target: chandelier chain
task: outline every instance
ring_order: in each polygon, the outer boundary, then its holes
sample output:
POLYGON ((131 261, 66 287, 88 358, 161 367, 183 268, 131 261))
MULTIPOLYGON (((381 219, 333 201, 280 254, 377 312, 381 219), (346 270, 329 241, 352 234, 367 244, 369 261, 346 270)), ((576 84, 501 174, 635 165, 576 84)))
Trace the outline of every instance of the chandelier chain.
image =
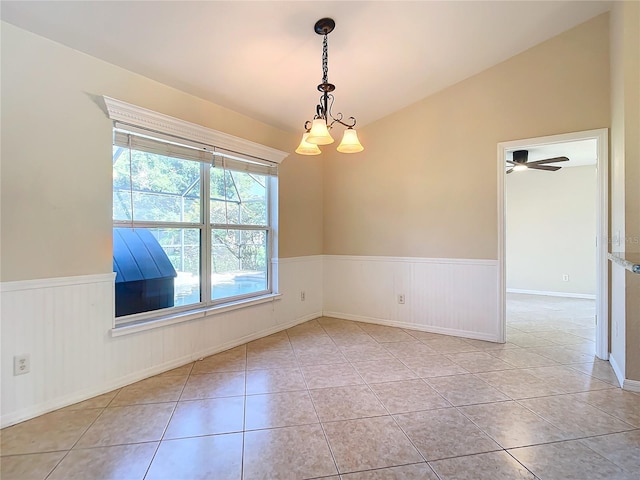
POLYGON ((323 40, 323 50, 322 65, 323 75, 322 82, 324 83, 328 83, 328 47, 327 36, 325 33, 323 40))

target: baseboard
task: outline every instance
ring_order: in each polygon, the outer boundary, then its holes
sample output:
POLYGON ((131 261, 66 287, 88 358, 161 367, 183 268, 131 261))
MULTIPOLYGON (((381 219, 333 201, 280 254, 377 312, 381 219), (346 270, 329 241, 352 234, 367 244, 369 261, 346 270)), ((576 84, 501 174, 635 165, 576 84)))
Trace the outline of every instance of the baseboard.
POLYGON ((459 330, 437 327, 418 325, 412 323, 395 321, 378 318, 355 315, 338 312, 324 311, 323 316, 374 324, 432 333, 493 342, 498 342, 498 337, 477 332, 459 330))
POLYGON ((597 295, 593 294, 589 294, 569 293, 561 292, 541 291, 535 290, 517 289, 507 288, 506 291, 508 293, 514 293, 536 295, 544 296, 563 297, 569 298, 590 299, 595 300, 597 295))
POLYGON ((622 370, 618 364, 616 359, 612 353, 610 353, 609 356, 609 362, 615 374, 619 384, 620 385, 624 387, 625 379, 622 370))
POLYGON ((611 353, 609 356, 609 361, 612 367, 620 385, 621 385, 623 390, 626 390, 634 392, 640 392, 640 381, 634 380, 626 379, 614 356, 611 353))
POLYGON ((640 381, 625 379, 623 383, 622 384, 622 388, 629 391, 636 392, 640 392, 640 381))
POLYGON ((317 312, 297 318, 293 321, 271 327, 214 347, 208 348, 168 362, 140 371, 131 374, 103 384, 99 386, 54 399, 25 409, 13 412, 0 418, 0 429, 80 402, 131 384, 176 368, 205 357, 219 353, 249 342, 278 332, 292 327, 299 324, 322 316, 322 312, 317 312))

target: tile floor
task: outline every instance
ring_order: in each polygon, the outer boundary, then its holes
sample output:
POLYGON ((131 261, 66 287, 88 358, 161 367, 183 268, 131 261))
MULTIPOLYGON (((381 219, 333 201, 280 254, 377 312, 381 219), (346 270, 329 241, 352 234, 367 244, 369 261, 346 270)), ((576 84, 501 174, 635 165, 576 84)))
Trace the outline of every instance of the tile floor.
POLYGON ((480 480, 550 479, 640 480, 640 395, 621 390, 608 363, 594 358, 593 301, 510 295, 508 305, 508 343, 503 345, 323 317, 109 393, 2 430, 1 435, 1 476, 3 480, 115 479, 296 479, 319 478, 351 480, 375 479, 480 480))

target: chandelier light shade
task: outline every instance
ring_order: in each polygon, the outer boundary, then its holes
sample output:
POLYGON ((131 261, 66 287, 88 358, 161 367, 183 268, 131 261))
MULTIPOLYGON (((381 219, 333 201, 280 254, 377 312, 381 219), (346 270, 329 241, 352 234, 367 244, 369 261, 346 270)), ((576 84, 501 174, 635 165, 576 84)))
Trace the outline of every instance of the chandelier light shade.
POLYGON ((308 135, 307 142, 317 145, 325 145, 333 143, 334 141, 333 137, 330 135, 326 121, 322 118, 317 118, 313 120, 311 128, 308 135))
POLYGON ((327 145, 335 142, 329 131, 337 124, 346 127, 342 140, 337 150, 342 153, 357 153, 363 151, 364 147, 360 143, 355 128, 356 120, 353 116, 345 120, 342 113, 338 113, 334 116, 332 112, 334 97, 332 93, 336 87, 328 81, 328 46, 327 37, 335 27, 335 21, 330 18, 324 18, 317 21, 314 27, 316 33, 323 36, 322 68, 323 72, 322 83, 317 86, 318 90, 322 93, 312 121, 305 122, 303 135, 300 144, 295 152, 302 155, 317 155, 321 152, 317 145, 327 145))
POLYGON ((337 151, 343 153, 357 153, 363 151, 364 147, 360 143, 357 134, 356 130, 352 128, 347 128, 344 132, 342 140, 340 144, 337 148, 337 151))
POLYGON ((321 154, 321 150, 319 148, 316 144, 308 143, 307 139, 310 134, 305 132, 302 138, 300 143, 295 152, 302 155, 317 155, 321 154))

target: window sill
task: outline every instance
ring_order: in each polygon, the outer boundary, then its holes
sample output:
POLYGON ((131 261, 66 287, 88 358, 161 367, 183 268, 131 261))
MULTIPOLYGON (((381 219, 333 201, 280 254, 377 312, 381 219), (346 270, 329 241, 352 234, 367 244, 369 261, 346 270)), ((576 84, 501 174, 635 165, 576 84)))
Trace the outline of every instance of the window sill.
POLYGON ((175 324, 181 323, 222 313, 275 301, 280 300, 283 294, 269 294, 257 298, 245 299, 221 305, 200 308, 195 310, 190 310, 150 319, 134 324, 125 324, 111 328, 111 337, 117 337, 149 330, 175 324))

